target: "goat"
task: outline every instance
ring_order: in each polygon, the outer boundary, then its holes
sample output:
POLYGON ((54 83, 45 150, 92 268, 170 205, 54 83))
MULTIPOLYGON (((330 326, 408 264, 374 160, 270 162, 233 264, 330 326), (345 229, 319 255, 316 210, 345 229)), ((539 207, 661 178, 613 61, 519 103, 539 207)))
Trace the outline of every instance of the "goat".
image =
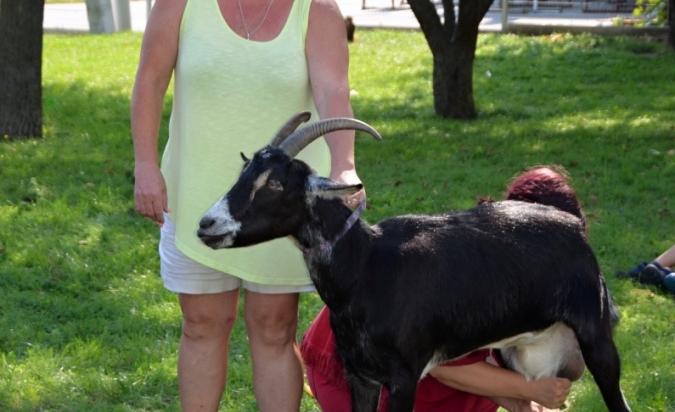
POLYGON ((326 119, 296 130, 310 115, 304 112, 289 120, 269 144, 246 161, 235 185, 203 215, 196 235, 212 249, 243 247, 282 237, 291 237, 304 252, 304 259, 319 295, 331 311, 331 324, 351 388, 353 411, 376 411, 381 384, 390 392, 390 412, 412 411, 417 381, 434 366, 481 348, 510 348, 509 363, 517 363, 528 378, 550 375, 579 377, 580 371, 567 367, 566 357, 574 358, 574 349, 565 345, 575 338, 584 361, 593 376, 610 412, 630 411, 620 387, 620 359, 612 337, 613 305, 596 259, 577 217, 552 207, 516 201, 488 203, 468 210, 432 215, 408 215, 388 218, 371 227, 357 217, 360 209, 353 213, 339 200, 360 190, 362 185, 346 185, 317 175, 307 164, 294 158, 305 146, 318 137, 335 130, 350 129, 364 131, 381 140, 377 130, 353 118, 326 119), (547 353, 542 363, 528 354, 546 352, 559 347, 563 354, 547 353))

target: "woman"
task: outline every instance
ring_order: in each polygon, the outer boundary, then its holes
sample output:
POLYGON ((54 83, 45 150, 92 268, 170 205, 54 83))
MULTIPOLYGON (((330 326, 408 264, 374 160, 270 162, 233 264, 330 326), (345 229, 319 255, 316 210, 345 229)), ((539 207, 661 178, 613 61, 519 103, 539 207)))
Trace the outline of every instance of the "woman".
MULTIPOLYGON (((435 368, 418 383, 415 402, 415 412, 495 412, 500 406, 511 412, 541 412, 559 408, 565 400, 571 388, 571 381, 563 378, 545 378, 529 382, 520 374, 503 368, 498 356, 490 350, 479 350, 435 368)), ((324 412, 351 412, 351 400, 349 387, 344 375, 343 367, 335 348, 335 338, 330 326, 328 308, 323 308, 304 336, 301 347, 310 389, 324 412)), ((584 219, 577 197, 566 181, 567 173, 560 167, 540 166, 529 170, 516 177, 510 184, 506 194, 507 199, 550 205, 584 219)), ((378 411, 386 411, 387 395, 384 390, 378 411)), ((493 201, 488 198, 478 202, 484 203, 493 201)))
MULTIPOLYGON (((283 123, 298 111, 311 110, 314 118, 353 117, 349 101, 348 52, 344 21, 334 0, 156 0, 146 27, 133 94, 131 115, 135 157, 135 202, 137 211, 161 226, 160 254, 162 278, 166 288, 177 293, 183 316, 183 328, 178 361, 178 381, 182 411, 216 411, 224 390, 227 374, 228 340, 237 315, 239 288, 245 288, 244 316, 252 358, 254 392, 261 411, 298 411, 302 390, 302 369, 296 341, 298 293, 314 290, 298 249, 285 239, 243 249, 214 251, 202 244, 195 235, 200 217, 234 182, 241 168, 240 152, 250 153, 265 145, 283 123), (168 141, 159 167, 158 136, 164 97, 173 74, 174 94, 168 141)), ((304 150, 302 157, 333 179, 352 184, 360 182, 354 166, 353 131, 334 132, 304 150)), ((344 200, 350 207, 366 199, 364 190, 344 200)))
POLYGON ((643 261, 634 268, 627 271, 617 271, 616 275, 621 278, 628 278, 639 281, 641 283, 659 286, 670 293, 675 294, 675 272, 673 272, 672 267, 675 266, 675 245, 674 245, 650 262, 643 261))

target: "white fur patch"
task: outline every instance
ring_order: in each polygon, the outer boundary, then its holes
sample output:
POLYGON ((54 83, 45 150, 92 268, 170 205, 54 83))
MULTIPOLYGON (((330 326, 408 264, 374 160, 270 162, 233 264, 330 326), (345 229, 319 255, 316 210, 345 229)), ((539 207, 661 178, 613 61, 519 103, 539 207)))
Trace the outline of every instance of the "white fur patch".
POLYGON ((250 198, 252 199, 254 196, 256 191, 267 184, 267 182, 268 178, 271 173, 271 170, 266 170, 266 171, 262 173, 256 179, 253 184, 252 192, 250 198))
POLYGON ((434 353, 434 354, 425 367, 420 377, 420 380, 426 376, 431 370, 440 364, 445 362, 449 360, 443 357, 437 352, 438 353, 434 353))
POLYGON ((502 356, 512 369, 522 374, 529 380, 545 377, 555 376, 569 362, 583 365, 583 359, 575 336, 570 328, 559 322, 544 330, 535 332, 528 332, 487 345, 483 348, 501 349, 502 356))
POLYGON ((230 213, 227 199, 223 197, 208 210, 203 218, 212 219, 215 223, 205 231, 205 234, 212 236, 225 235, 225 237, 219 246, 222 247, 227 247, 232 245, 237 234, 241 228, 241 223, 233 219, 230 213))

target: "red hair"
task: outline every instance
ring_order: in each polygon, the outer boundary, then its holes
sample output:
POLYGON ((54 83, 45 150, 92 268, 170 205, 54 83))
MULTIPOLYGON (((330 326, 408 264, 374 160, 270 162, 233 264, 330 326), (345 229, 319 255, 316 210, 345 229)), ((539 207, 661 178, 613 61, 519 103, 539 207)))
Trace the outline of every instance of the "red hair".
POLYGON ((509 186, 506 193, 506 199, 511 200, 515 200, 552 206, 569 213, 573 214, 581 219, 585 230, 585 219, 575 192, 567 183, 568 175, 564 168, 560 167, 540 166, 528 170, 516 177, 509 186))

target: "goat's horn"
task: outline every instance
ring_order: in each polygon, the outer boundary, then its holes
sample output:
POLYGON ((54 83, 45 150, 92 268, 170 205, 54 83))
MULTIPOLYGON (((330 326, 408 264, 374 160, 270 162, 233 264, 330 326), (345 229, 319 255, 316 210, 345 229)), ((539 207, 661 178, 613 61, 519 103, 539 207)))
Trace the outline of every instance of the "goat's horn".
POLYGON ((295 115, 285 123, 277 133, 268 146, 277 147, 292 133, 296 130, 299 125, 306 122, 310 119, 311 115, 310 111, 305 111, 295 115))
POLYGON ((339 130, 357 130, 366 132, 370 134, 378 140, 382 140, 380 134, 371 126, 361 121, 350 118, 330 118, 314 123, 296 131, 278 146, 281 149, 292 158, 293 158, 304 148, 319 137, 328 133, 339 130))

